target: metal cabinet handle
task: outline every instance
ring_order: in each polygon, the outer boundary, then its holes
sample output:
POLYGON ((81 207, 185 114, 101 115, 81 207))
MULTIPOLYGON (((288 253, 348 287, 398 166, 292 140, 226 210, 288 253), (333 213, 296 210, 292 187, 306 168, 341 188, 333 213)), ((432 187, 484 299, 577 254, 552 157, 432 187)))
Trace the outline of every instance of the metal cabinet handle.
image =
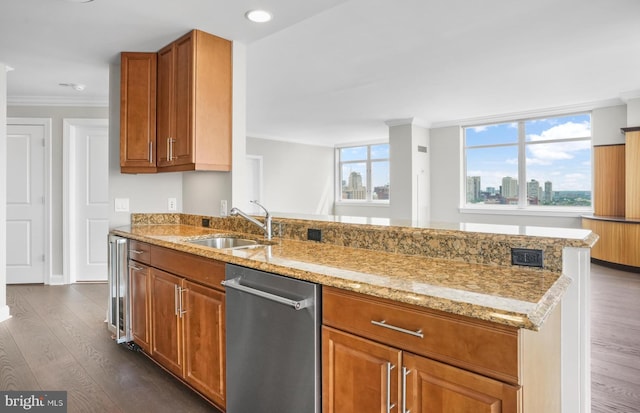
POLYGON ((143 267, 139 267, 133 264, 129 264, 128 267, 129 268, 135 271, 141 271, 145 269, 143 267))
POLYGON ((391 372, 395 367, 395 365, 393 365, 389 362, 387 362, 387 405, 386 409, 387 413, 390 413, 393 408, 395 407, 395 402, 393 405, 391 402, 391 372))
POLYGON ((178 285, 174 285, 174 312, 177 317, 179 314, 179 297, 178 299, 179 293, 179 287, 178 285))
POLYGON ((421 338, 424 338, 424 335, 421 329, 414 331, 406 329, 389 324, 386 323, 386 320, 379 321, 371 320, 371 324, 381 327, 386 328, 414 336, 421 338))
POLYGON ((149 163, 152 164, 153 164, 153 142, 151 141, 149 141, 149 163))
POLYGON ((188 290, 184 288, 178 287, 179 293, 179 309, 178 313, 180 318, 184 317, 183 316, 187 311, 183 309, 184 307, 183 299, 183 295, 182 294, 188 290))
POLYGON ((142 254, 144 253, 144 251, 136 250, 134 250, 130 249, 129 252, 130 253, 139 254, 137 255, 142 254))
POLYGON ((406 410, 407 402, 407 377, 411 372, 410 370, 403 366, 402 371, 402 387, 403 391, 402 398, 402 413, 411 413, 410 410, 406 410))
POLYGON ((244 292, 289 306, 296 310, 300 310, 310 306, 312 300, 304 299, 306 300, 297 301, 256 289, 240 284, 241 277, 223 281, 220 283, 227 288, 229 288, 244 292))

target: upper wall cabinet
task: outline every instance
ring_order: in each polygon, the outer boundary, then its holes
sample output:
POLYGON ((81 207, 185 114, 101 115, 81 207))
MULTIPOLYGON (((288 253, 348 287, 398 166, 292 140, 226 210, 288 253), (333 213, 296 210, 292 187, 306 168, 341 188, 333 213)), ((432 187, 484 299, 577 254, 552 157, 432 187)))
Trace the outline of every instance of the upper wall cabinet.
POLYGON ((156 164, 156 103, 157 53, 124 52, 121 56, 121 83, 120 106, 121 110, 120 129, 120 165, 122 173, 152 173, 157 171, 156 164))
MULTIPOLYGON (((154 139, 155 144, 153 166, 157 170, 129 170, 122 167, 124 161, 121 155, 121 172, 167 172, 196 170, 231 171, 232 73, 232 49, 229 41, 195 29, 157 52, 157 90, 153 97, 156 110, 157 127, 154 139)), ((121 134, 121 147, 134 146, 130 141, 139 137, 121 134)), ((130 105, 127 112, 121 108, 122 122, 133 122, 130 105)), ((136 143, 136 148, 144 143, 136 143)))

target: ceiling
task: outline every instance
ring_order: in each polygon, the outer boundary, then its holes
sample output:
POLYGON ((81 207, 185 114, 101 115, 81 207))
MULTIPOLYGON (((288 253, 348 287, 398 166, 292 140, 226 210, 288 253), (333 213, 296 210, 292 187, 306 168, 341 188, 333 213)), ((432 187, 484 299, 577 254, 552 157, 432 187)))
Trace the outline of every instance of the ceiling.
POLYGON ((69 0, 2 0, 0 7, 0 60, 15 69, 7 74, 8 104, 71 104, 104 105, 108 100, 108 64, 116 62, 120 51, 155 51, 194 27, 247 44, 247 135, 326 145, 386 139, 389 131, 384 121, 412 118, 424 126, 442 126, 463 120, 523 115, 550 109, 574 109, 623 103, 626 99, 640 97, 640 0, 482 0, 253 0, 96 0, 90 3, 76 3, 69 0), (260 25, 244 20, 245 10, 264 7, 274 14, 272 22, 260 25), (86 84, 84 92, 58 86, 61 82, 86 84))

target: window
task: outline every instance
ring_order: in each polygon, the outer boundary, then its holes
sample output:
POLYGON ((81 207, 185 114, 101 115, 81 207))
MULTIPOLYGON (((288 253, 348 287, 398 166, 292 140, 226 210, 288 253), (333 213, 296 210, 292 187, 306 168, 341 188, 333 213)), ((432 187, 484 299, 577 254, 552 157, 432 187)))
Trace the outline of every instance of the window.
POLYGON ((339 168, 339 183, 340 191, 339 200, 347 202, 374 202, 389 203, 389 144, 373 144, 360 146, 337 148, 339 168))
POLYGON ((466 187, 464 203, 467 207, 477 205, 512 205, 521 208, 533 208, 537 206, 568 207, 590 207, 592 202, 591 155, 591 116, 585 113, 552 118, 532 119, 496 124, 464 127, 465 183, 466 187))

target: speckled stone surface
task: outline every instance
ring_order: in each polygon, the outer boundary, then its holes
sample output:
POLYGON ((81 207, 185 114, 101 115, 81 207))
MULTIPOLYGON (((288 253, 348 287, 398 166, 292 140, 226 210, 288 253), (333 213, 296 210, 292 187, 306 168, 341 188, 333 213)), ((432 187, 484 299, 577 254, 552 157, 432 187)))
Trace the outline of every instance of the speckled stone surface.
MULTIPOLYGON (((276 238, 271 245, 244 249, 224 250, 202 247, 185 242, 190 239, 230 233, 261 239, 254 226, 245 225, 245 221, 235 218, 220 218, 208 217, 215 228, 202 228, 200 216, 173 214, 134 214, 132 218, 132 226, 114 229, 113 233, 134 239, 214 259, 397 301, 519 328, 537 330, 559 301, 571 281, 557 269, 534 269, 506 265, 502 262, 471 256, 493 257, 493 251, 485 251, 503 243, 509 248, 514 245, 514 238, 519 247, 535 248, 546 245, 554 251, 559 247, 560 261, 562 246, 590 248, 596 240, 588 231, 567 238, 454 231, 449 229, 388 228, 391 232, 385 240, 381 229, 364 226, 360 228, 342 228, 342 234, 352 233, 346 236, 347 242, 326 241, 322 243, 298 240, 289 232, 298 225, 307 224, 282 220, 284 238, 276 238), (427 256, 394 239, 400 233, 405 243, 430 244, 434 256, 427 256), (382 251, 380 244, 373 248, 366 247, 379 242, 388 242, 388 251, 382 251), (482 240, 472 240, 474 233, 482 240), (430 238, 425 242, 425 230, 430 238)), ((328 239, 331 228, 323 226, 323 233, 328 239)), ((345 224, 327 223, 338 226, 345 224)))

